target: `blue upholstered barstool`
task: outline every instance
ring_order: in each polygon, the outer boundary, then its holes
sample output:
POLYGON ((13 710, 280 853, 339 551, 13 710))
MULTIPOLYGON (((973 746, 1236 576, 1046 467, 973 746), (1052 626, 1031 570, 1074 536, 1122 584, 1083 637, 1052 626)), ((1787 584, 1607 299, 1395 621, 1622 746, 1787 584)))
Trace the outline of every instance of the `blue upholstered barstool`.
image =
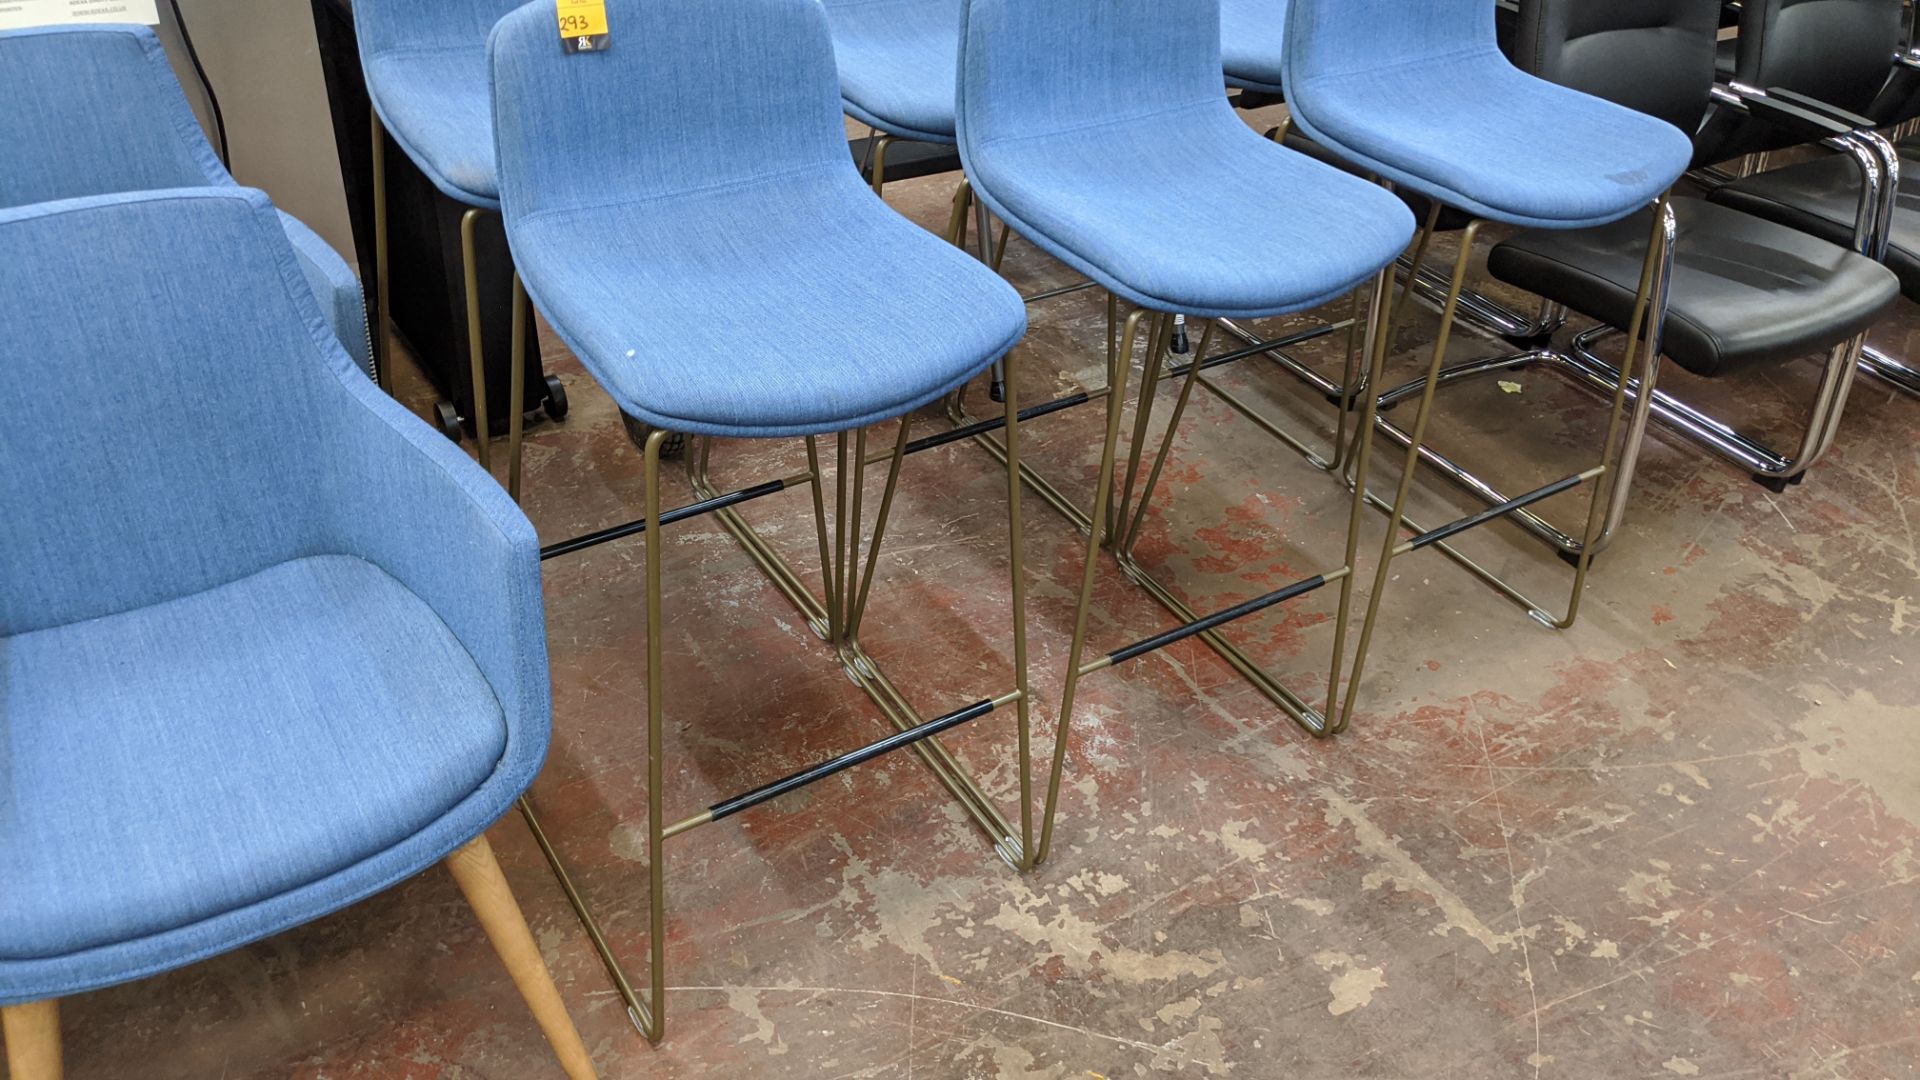
POLYGON ((1498 47, 1494 5, 1477 0, 1440 0, 1416 5, 1397 0, 1291 0, 1283 75, 1295 124, 1313 139, 1360 169, 1432 201, 1413 259, 1418 273, 1444 205, 1474 216, 1461 235, 1434 352, 1411 433, 1382 424, 1409 448, 1407 462, 1389 512, 1390 526, 1352 679, 1357 687, 1370 635, 1395 555, 1404 552, 1400 534, 1433 403, 1478 230, 1484 221, 1537 229, 1577 229, 1616 222, 1657 202, 1627 349, 1598 466, 1514 500, 1475 488, 1497 511, 1542 524, 1525 507, 1571 486, 1586 485, 1593 494, 1580 536, 1558 535, 1557 543, 1576 565, 1573 592, 1563 616, 1554 616, 1482 567, 1471 568, 1547 625, 1566 627, 1575 620, 1596 543, 1625 495, 1624 485, 1608 483, 1642 432, 1623 432, 1628 383, 1633 379, 1636 351, 1659 336, 1673 225, 1665 194, 1687 167, 1694 151, 1687 136, 1663 120, 1529 76, 1513 66, 1498 47))
POLYGON ((611 951, 601 952, 637 1025, 652 1040, 663 1034, 665 961, 664 841, 895 749, 915 745, 1011 864, 1029 867, 1033 852, 1016 408, 1010 397, 1003 422, 1015 454, 1007 475, 1013 576, 1014 690, 931 719, 920 718, 860 646, 858 635, 904 454, 961 437, 944 435, 910 445, 908 418, 1006 356, 1026 330, 1024 307, 1012 289, 975 260, 893 212, 865 186, 847 154, 827 16, 816 0, 737 0, 719 5, 610 0, 608 49, 569 56, 554 42, 553 9, 535 3, 502 19, 490 44, 503 211, 513 251, 533 303, 624 413, 657 429, 644 445, 645 519, 548 548, 553 556, 644 532, 646 549, 651 1001, 631 992, 611 951), (827 597, 820 603, 774 552, 753 552, 833 649, 838 662, 879 704, 900 733, 670 824, 663 812, 662 525, 804 485, 811 489, 827 597), (661 429, 715 438, 803 438, 807 472, 661 512, 661 429), (932 736, 1003 708, 1017 706, 1022 805, 1012 820, 997 811, 932 736), (862 498, 868 426, 899 420, 888 478, 862 568, 862 498), (837 435, 833 528, 829 529, 819 435, 837 435))
POLYGON ((322 320, 279 217, 261 193, 231 186, 88 198, 0 211, 0 395, 60 402, 60 408, 15 410, 0 436, 0 564, 0 1004, 13 1080, 58 1080, 58 1000, 191 964, 333 913, 445 861, 573 1078, 594 1070, 483 835, 537 776, 549 745, 551 710, 537 543, 531 524, 474 464, 358 373, 322 320), (100 432, 147 432, 164 416, 166 434, 129 442, 100 432))
MULTIPOLYGON (((1083 664, 1090 603, 1103 539, 1117 555, 1127 558, 1206 353, 1212 320, 1287 315, 1341 299, 1372 282, 1376 316, 1385 315, 1386 270, 1412 237, 1412 216, 1396 197, 1364 181, 1276 145, 1247 128, 1228 105, 1222 86, 1218 5, 1212 0, 1169 5, 1157 0, 1084 0, 1039 4, 1016 0, 967 0, 961 38, 958 125, 961 152, 977 197, 1026 239, 1096 281, 1109 292, 1109 382, 1106 429, 1040 850, 1046 853, 1079 679, 1337 582, 1341 595, 1326 709, 1320 711, 1279 683, 1260 687, 1295 720, 1317 733, 1330 733, 1342 667, 1352 572, 1364 502, 1354 497, 1343 565, 1210 617, 1175 607, 1183 626, 1083 664), (1164 441, 1130 519, 1129 510, 1174 312, 1209 320, 1164 441), (1122 409, 1135 341, 1143 319, 1149 323, 1142 388, 1127 478, 1114 499, 1122 409), (1115 342, 1113 325, 1121 302, 1134 306, 1115 342)), ((1384 357, 1384 336, 1373 334, 1365 347, 1375 372, 1384 357)), ((1364 485, 1370 441, 1362 439, 1355 464, 1364 485)))
MULTIPOLYGON (((196 186, 235 186, 235 182, 206 139, 155 35, 145 26, 97 25, 0 31, 0 83, 7 91, 0 117, 0 207, 95 195, 196 186)), ((361 284, 339 254, 302 222, 282 211, 280 216, 305 278, 331 328, 356 363, 387 387, 387 371, 375 369, 361 284)))
MULTIPOLYGON (((481 322, 475 228, 481 214, 499 211, 486 56, 487 36, 500 17, 520 6, 521 0, 355 0, 352 7, 364 78, 373 107, 372 156, 376 275, 384 355, 392 356, 386 155, 389 136, 442 194, 469 208, 461 220, 461 243, 473 417, 479 462, 491 468, 490 423, 481 322)), ((524 350, 524 300, 516 286, 513 302, 514 351, 524 350)), ((518 498, 518 445, 509 448, 513 463, 508 489, 518 498)), ((525 387, 517 383, 511 387, 512 409, 520 408, 525 387)), ((557 23, 554 48, 559 49, 557 23)))

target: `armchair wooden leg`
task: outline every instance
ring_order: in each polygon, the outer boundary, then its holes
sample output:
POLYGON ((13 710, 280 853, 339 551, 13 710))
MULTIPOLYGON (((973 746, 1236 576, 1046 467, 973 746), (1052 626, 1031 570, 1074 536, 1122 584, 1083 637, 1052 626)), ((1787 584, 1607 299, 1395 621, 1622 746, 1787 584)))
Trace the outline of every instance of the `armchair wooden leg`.
MULTIPOLYGON (((562 1000, 529 929, 485 837, 481 835, 448 857, 447 865, 571 1080, 589 1080, 597 1076, 588 1054, 562 1000)), ((39 1080, 34 1073, 15 1080, 39 1080)))
POLYGON ((60 1080, 63 1067, 56 1001, 48 1000, 0 1009, 0 1026, 4 1031, 6 1055, 11 1080, 60 1080))

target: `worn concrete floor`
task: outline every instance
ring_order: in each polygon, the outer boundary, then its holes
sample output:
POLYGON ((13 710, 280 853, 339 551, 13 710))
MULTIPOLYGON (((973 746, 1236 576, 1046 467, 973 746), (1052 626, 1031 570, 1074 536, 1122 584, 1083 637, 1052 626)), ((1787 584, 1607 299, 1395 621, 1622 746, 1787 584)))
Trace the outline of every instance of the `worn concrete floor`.
MULTIPOLYGON (((905 754, 669 842, 669 1038, 656 1050, 637 1038, 519 819, 490 833, 604 1077, 1907 1077, 1920 1069, 1920 402, 1863 381, 1837 449, 1804 485, 1777 496, 1666 432, 1651 437, 1626 530, 1595 571, 1582 623, 1564 634, 1542 628, 1436 553, 1400 562, 1354 729, 1316 742, 1195 642, 1087 681, 1072 725, 1060 830, 1050 863, 1023 877, 1006 868, 916 758, 905 754)), ((64 1016, 75 1077, 524 1078, 558 1074, 546 1047, 447 876, 437 871, 330 919, 184 971, 69 1002, 64 1016)), ((718 524, 704 519, 671 529, 665 575, 670 819, 882 734, 885 723, 718 524)), ((535 800, 639 982, 645 941, 642 544, 637 539, 547 566, 556 740, 535 800)), ((1005 689, 1010 671, 1003 473, 979 450, 959 444, 910 461, 869 620, 870 648, 929 716, 1005 689)), ((1140 552, 1201 609, 1216 609, 1339 562, 1345 500, 1334 484, 1206 395, 1184 427, 1140 552)), ((574 414, 530 434, 526 509, 548 542, 638 515, 640 465, 609 402, 549 335, 549 366, 568 382, 574 414)), ((1600 409, 1550 373, 1450 391, 1432 436, 1516 490, 1557 474, 1592 446, 1600 409)), ((1037 722, 1050 746, 1084 541, 1032 497, 1026 533, 1037 722)), ((1037 305, 1020 359, 1029 403, 1097 379, 1102 302, 1085 293, 1037 305)), ((1233 636, 1315 698, 1323 692, 1334 599, 1329 592, 1237 627, 1233 636)), ((1029 458, 1081 499, 1090 494, 1101 418, 1096 406, 1029 424, 1029 458)), ((1786 438, 1811 368, 1710 388, 1670 381, 1786 438)), ((1271 363, 1250 359, 1220 376, 1302 432, 1324 439, 1332 416, 1271 363)), ((1104 650, 1172 624, 1105 559, 1091 631, 1104 650)), ((1010 713, 982 720, 949 742, 1009 806, 1017 790, 1010 713)), ((1567 569, 1503 525, 1464 546, 1545 592, 1566 589, 1567 569)), ((816 566, 808 499, 787 493, 747 511, 797 566, 816 566)), ((799 471, 797 443, 720 445, 714 472, 728 486, 799 471)), ((930 228, 944 224, 951 178, 896 184, 889 201, 930 228)), ((1069 279, 1061 266, 1017 243, 1006 271, 1026 292, 1069 279)), ((1395 370, 1414 371, 1436 323, 1425 312, 1407 322, 1395 370)), ((1896 350, 1914 343, 1920 320, 1905 306, 1878 337, 1896 350)), ((1429 474, 1420 485, 1428 518, 1462 504, 1429 474)), ((1331 340, 1296 352, 1325 369, 1341 356, 1331 340)), ((676 470, 667 501, 689 498, 676 470)))

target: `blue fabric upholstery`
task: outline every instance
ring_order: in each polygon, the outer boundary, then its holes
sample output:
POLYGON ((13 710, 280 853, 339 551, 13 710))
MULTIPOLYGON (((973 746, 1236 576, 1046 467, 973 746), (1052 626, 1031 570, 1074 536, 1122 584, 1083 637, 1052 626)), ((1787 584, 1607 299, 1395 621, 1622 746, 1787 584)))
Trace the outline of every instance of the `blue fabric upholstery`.
POLYGON ((845 112, 884 132, 916 140, 944 144, 954 143, 954 105, 960 0, 822 0, 828 12, 845 112))
MULTIPOLYGON (((0 123, 0 206, 13 206, 102 194, 207 185, 235 185, 194 117, 157 38, 144 26, 95 25, 0 31, 0 86, 7 88, 0 123)), ((302 271, 336 335, 361 368, 371 371, 371 351, 362 287, 350 267, 323 239, 288 214, 282 217, 302 264, 302 271)))
POLYGON ((1283 75, 1294 122, 1312 138, 1358 166, 1432 199, 1494 221, 1544 228, 1579 228, 1613 222, 1640 209, 1670 188, 1691 162, 1693 144, 1679 129, 1645 114, 1523 74, 1498 50, 1494 4, 1474 0, 1291 0, 1283 75))
POLYGON ((462 453, 358 374, 322 321, 279 220, 261 192, 224 187, 105 196, 0 211, 0 265, 21 269, 0 292, 0 394, 64 401, 60 410, 26 410, 0 429, 0 504, 32 512, 0 514, 0 885, 0 1005, 74 994, 190 963, 330 913, 431 866, 503 815, 540 769, 552 724, 536 535, 502 490, 462 453), (165 427, 154 438, 104 439, 100 431, 148 431, 159 416, 165 427))
MULTIPOLYGON (((499 208, 486 50, 488 35, 499 18, 521 5, 523 0, 354 0, 353 13, 367 91, 390 136, 440 191, 460 203, 485 209, 499 208)), ((552 4, 548 4, 550 46, 557 52, 560 48, 552 4)), ((616 40, 642 49, 624 29, 615 26, 616 40)))
POLYGON ((528 291, 554 328, 627 414, 680 433, 771 437, 839 431, 904 414, 961 385, 1009 349, 1025 331, 1025 308, 1012 289, 975 260, 891 211, 867 189, 847 154, 826 17, 817 0, 741 0, 718 6, 611 0, 614 44, 604 53, 567 55, 554 45, 548 12, 536 3, 503 19, 492 38, 497 139, 507 233, 528 291))
POLYGON ((482 783, 505 751, 505 725, 493 693, 457 640, 421 601, 372 564, 346 556, 318 556, 282 563, 240 581, 128 612, 13 636, 0 655, 7 690, 8 742, 30 767, 16 770, 11 799, 27 811, 0 838, 0 876, 31 888, 10 889, 7 949, 12 958, 55 956, 158 933, 250 905, 337 872, 431 824, 482 783))
POLYGON ((1232 86, 1272 94, 1283 94, 1283 67, 1288 0, 1220 0, 1222 29, 1222 60, 1227 83, 1232 86))
POLYGON ((960 55, 959 146, 977 195, 1025 237, 1136 305, 1200 316, 1255 317, 1308 309, 1352 290, 1401 253, 1414 232, 1412 217, 1401 202, 1379 187, 1264 140, 1236 117, 1222 90, 1219 13, 1214 0, 1167 5, 1159 0, 1075 0, 1041 4, 1015 0, 967 0, 960 55))

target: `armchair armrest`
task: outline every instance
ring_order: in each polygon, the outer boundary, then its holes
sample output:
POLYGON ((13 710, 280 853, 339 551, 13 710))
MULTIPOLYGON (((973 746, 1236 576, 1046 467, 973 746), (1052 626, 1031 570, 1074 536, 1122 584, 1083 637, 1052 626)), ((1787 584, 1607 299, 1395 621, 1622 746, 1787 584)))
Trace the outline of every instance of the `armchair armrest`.
POLYGON ((338 551, 369 560, 399 581, 434 610, 466 648, 497 695, 509 725, 509 765, 525 764, 523 754, 533 754, 532 771, 543 757, 551 729, 551 700, 538 538, 533 527, 494 479, 451 443, 347 366, 341 354, 334 353, 334 372, 347 400, 329 413, 326 523, 338 551))
POLYGON ((328 325, 359 368, 371 378, 375 376, 364 294, 361 283, 341 256, 324 240, 298 219, 280 211, 279 218, 293 247, 299 266, 328 325))
POLYGON ((1872 132, 1877 126, 1871 119, 1797 92, 1782 87, 1768 87, 1766 97, 1818 115, 1831 121, 1845 126, 1854 132, 1872 132))
POLYGON ((1731 88, 1715 87, 1715 96, 1729 98, 1750 115, 1781 127, 1811 141, 1817 141, 1851 158, 1861 179, 1854 233, 1854 249, 1874 259, 1884 258, 1890 237, 1899 166, 1891 144, 1877 134, 1871 121, 1791 91, 1761 91, 1735 83, 1731 88))
POLYGON ((1750 116, 1782 129, 1807 142, 1843 139, 1853 135, 1855 128, 1788 100, 1736 84, 1731 87, 1716 87, 1716 97, 1732 104, 1750 116))

